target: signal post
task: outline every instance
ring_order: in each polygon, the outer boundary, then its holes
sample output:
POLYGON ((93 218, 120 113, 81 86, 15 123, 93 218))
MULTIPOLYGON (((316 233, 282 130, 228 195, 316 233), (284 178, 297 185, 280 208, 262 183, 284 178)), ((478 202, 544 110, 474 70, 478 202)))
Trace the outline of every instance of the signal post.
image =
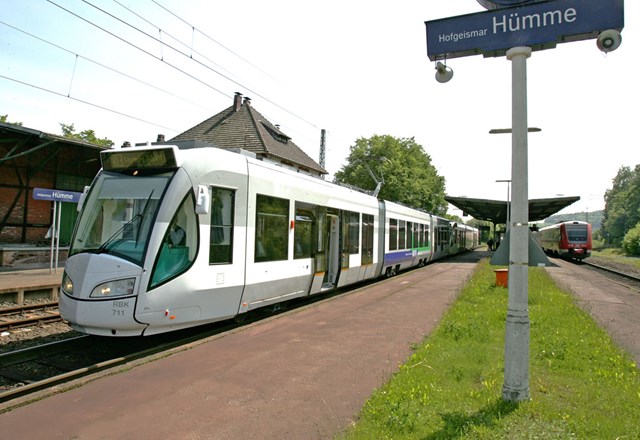
POLYGON ((597 47, 604 52, 610 52, 618 48, 621 42, 620 32, 624 26, 624 0, 581 1, 577 0, 558 0, 541 2, 536 0, 477 0, 488 11, 426 22, 427 50, 430 60, 436 62, 436 79, 440 82, 448 82, 454 73, 446 64, 447 59, 478 54, 489 56, 505 56, 512 64, 512 194, 509 230, 509 257, 508 308, 506 320, 503 400, 513 402, 529 400, 529 352, 530 330, 528 306, 529 231, 528 226, 528 142, 526 61, 533 51, 554 48, 559 42, 597 39, 597 47))

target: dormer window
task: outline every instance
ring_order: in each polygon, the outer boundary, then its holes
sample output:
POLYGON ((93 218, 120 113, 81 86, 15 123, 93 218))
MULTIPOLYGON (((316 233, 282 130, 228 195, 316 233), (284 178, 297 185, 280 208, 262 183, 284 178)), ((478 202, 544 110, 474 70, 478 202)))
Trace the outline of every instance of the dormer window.
POLYGON ((287 136, 278 130, 268 125, 263 122, 260 122, 263 126, 275 140, 284 144, 287 144, 290 137, 287 136))

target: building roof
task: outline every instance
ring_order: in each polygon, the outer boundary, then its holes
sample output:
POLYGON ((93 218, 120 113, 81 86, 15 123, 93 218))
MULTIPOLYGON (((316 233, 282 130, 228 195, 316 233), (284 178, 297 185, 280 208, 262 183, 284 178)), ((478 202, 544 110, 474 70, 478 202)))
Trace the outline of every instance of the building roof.
POLYGON ((56 163, 55 168, 68 174, 93 178, 100 168, 100 152, 110 148, 81 140, 65 137, 18 125, 0 122, 0 167, 9 166, 13 163, 18 163, 28 167, 34 167, 39 161, 56 163), (69 162, 57 162, 55 158, 60 157, 59 153, 63 150, 69 162))
MULTIPOLYGON (((483 199, 475 199, 460 197, 454 197, 446 196, 445 200, 460 209, 466 214, 471 216, 477 220, 490 221, 497 224, 506 224, 507 218, 507 202, 483 199)), ((542 199, 529 199, 529 222, 534 222, 543 220, 547 218, 568 206, 581 199, 578 196, 566 197, 542 199)))
POLYGON ((224 110, 171 139, 168 143, 180 141, 202 141, 223 148, 243 149, 252 152, 258 156, 266 157, 299 168, 312 171, 319 174, 328 174, 326 170, 313 160, 292 141, 290 137, 283 133, 278 126, 274 125, 250 105, 250 99, 246 98, 242 99, 241 95, 237 92, 232 106, 224 110))
MULTIPOLYGON (((64 136, 48 133, 14 124, 0 122, 0 141, 4 144, 11 144, 19 141, 23 143, 25 139, 30 139, 41 148, 44 143, 48 145, 54 142, 87 149, 99 151, 109 149, 109 147, 105 147, 78 139, 64 137, 64 136)), ((21 155, 28 154, 28 150, 20 152, 21 155)), ((2 160, 8 160, 6 157, 2 160)))
MULTIPOLYGON (((64 190, 80 191, 91 182, 100 168, 100 152, 109 148, 76 139, 72 139, 17 125, 0 122, 0 240, 5 244, 28 243, 34 245, 41 244, 52 222, 49 202, 32 200, 32 192, 35 187, 64 190)), ((60 243, 68 243, 77 214, 75 209, 65 209, 65 215, 58 211, 63 218, 60 229, 60 243)))

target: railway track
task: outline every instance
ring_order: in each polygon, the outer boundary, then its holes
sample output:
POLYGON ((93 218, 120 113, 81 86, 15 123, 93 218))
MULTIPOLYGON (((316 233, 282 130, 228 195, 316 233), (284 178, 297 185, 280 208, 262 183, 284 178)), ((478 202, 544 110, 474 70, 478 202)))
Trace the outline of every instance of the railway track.
POLYGON ((613 275, 617 277, 623 278, 630 281, 640 284, 640 277, 614 268, 608 267, 591 262, 582 260, 581 264, 582 264, 607 274, 613 275))
POLYGON ((586 260, 566 260, 574 264, 582 266, 586 266, 614 280, 631 286, 636 288, 640 288, 640 277, 627 271, 599 264, 586 260))
POLYGON ((23 397, 52 386, 70 382, 74 380, 143 358, 164 353, 235 329, 239 324, 232 322, 224 322, 156 336, 129 338, 113 338, 85 335, 0 354, 0 405, 18 398, 23 397))
POLYGON ((45 302, 47 303, 23 305, 12 307, 7 307, 0 309, 0 331, 4 331, 47 323, 63 321, 58 311, 58 301, 45 302))

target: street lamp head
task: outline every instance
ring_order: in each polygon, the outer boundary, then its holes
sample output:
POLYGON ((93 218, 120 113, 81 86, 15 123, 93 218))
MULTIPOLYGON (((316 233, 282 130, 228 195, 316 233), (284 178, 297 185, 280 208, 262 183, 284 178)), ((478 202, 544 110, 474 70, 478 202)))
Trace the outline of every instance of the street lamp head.
POLYGON ((445 83, 449 81, 453 76, 453 70, 441 62, 436 62, 436 72, 435 76, 436 80, 440 83, 445 83))

